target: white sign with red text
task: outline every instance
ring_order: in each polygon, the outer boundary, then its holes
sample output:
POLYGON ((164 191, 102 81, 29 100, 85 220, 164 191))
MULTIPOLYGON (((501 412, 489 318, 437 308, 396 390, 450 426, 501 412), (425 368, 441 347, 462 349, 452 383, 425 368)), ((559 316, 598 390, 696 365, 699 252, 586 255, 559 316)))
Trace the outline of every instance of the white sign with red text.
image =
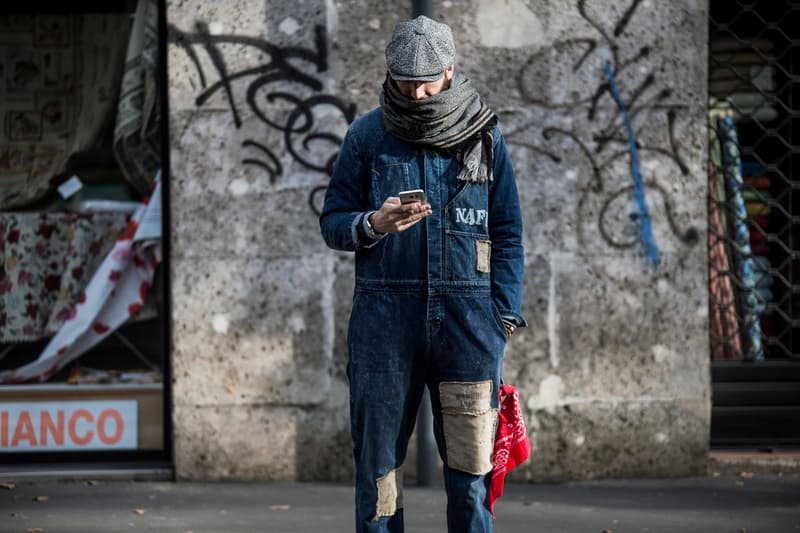
POLYGON ((0 403, 0 452, 23 452, 69 450, 75 451, 90 450, 108 450, 137 449, 137 402, 133 400, 117 401, 85 401, 0 403))

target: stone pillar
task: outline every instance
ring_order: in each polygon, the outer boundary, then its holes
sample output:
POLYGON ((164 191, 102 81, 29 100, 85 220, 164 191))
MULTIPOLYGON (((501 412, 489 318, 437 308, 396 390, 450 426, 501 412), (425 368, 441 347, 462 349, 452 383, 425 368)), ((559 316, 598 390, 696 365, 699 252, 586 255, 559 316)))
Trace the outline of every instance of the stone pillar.
POLYGON ((168 50, 171 163, 173 331, 175 458, 179 478, 293 479, 349 477, 347 446, 347 397, 344 386, 342 361, 333 362, 337 306, 337 256, 329 252, 319 236, 316 210, 320 204, 328 165, 356 108, 334 95, 328 62, 328 14, 323 1, 269 3, 244 0, 214 3, 196 0, 168 3, 169 45, 168 50), (336 455, 322 453, 326 447, 336 447, 336 455))
POLYGON ((710 388, 707 313, 706 197, 707 6, 702 2, 504 0, 492 3, 476 1, 470 15, 462 15, 457 3, 442 2, 442 16, 454 22, 460 39, 460 66, 474 75, 487 99, 500 114, 517 172, 526 231, 525 313, 532 325, 516 334, 506 354, 505 380, 520 388, 533 444, 533 458, 515 477, 535 480, 604 477, 673 476, 703 472, 708 448, 710 413, 710 388), (631 119, 653 234, 662 261, 657 267, 648 264, 640 235, 639 210, 635 202, 628 136, 621 113, 609 89, 605 66, 609 64, 631 119))
MULTIPOLYGON (((525 225, 526 272, 524 312, 531 326, 517 331, 506 353, 505 381, 519 387, 534 444, 533 459, 513 474, 515 479, 539 480, 677 475, 701 472, 708 446, 710 403, 706 270, 706 58, 707 4, 701 1, 515 0, 454 2, 434 1, 434 15, 453 26, 457 49, 456 68, 466 73, 500 116, 517 174, 525 225), (649 266, 641 244, 627 132, 609 87, 604 65, 610 66, 632 121, 648 209, 661 264, 649 266)), ((348 479, 352 474, 347 405, 346 334, 352 287, 352 256, 327 250, 319 234, 317 218, 329 166, 349 121, 375 106, 385 71, 383 49, 395 23, 409 15, 411 8, 373 0, 305 0, 294 2, 172 0, 168 1, 172 235, 172 267, 176 468, 180 478, 289 479, 348 479)))

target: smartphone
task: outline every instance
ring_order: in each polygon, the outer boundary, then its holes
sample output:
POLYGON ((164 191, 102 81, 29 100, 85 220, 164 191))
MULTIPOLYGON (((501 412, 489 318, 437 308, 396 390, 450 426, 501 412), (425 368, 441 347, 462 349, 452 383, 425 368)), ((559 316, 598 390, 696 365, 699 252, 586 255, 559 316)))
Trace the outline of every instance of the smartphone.
POLYGON ((425 203, 426 199, 424 190, 419 189, 412 190, 402 191, 398 194, 401 204, 404 204, 416 202, 425 203))

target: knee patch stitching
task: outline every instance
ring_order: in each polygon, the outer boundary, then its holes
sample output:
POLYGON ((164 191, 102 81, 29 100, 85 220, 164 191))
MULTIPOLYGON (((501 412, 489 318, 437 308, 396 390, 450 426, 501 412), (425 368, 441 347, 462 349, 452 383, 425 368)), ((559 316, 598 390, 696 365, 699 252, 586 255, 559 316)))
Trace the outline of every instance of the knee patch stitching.
POLYGON ((385 475, 376 480, 377 490, 378 494, 376 506, 376 513, 371 521, 377 521, 380 517, 393 516, 398 510, 403 508, 402 494, 403 476, 402 465, 392 470, 385 475))
POLYGON ((482 475, 491 471, 493 467, 492 461, 497 415, 497 409, 491 407, 491 397, 494 383, 490 380, 479 382, 440 382, 439 389, 445 445, 448 466, 452 468, 476 475, 482 475))

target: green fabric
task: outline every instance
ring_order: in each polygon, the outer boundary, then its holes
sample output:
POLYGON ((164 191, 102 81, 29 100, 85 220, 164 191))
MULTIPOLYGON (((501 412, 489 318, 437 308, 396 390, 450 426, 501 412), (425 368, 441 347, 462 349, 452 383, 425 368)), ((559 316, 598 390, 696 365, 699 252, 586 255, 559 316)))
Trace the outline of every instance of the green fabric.
POLYGON ((708 128, 709 138, 709 159, 711 163, 711 171, 714 177, 714 182, 718 201, 721 207, 719 214, 722 228, 725 235, 729 234, 729 230, 726 211, 724 207, 726 203, 726 197, 725 178, 723 170, 721 145, 718 131, 717 120, 725 111, 725 107, 714 107, 718 105, 717 100, 712 98, 710 103, 708 128))

